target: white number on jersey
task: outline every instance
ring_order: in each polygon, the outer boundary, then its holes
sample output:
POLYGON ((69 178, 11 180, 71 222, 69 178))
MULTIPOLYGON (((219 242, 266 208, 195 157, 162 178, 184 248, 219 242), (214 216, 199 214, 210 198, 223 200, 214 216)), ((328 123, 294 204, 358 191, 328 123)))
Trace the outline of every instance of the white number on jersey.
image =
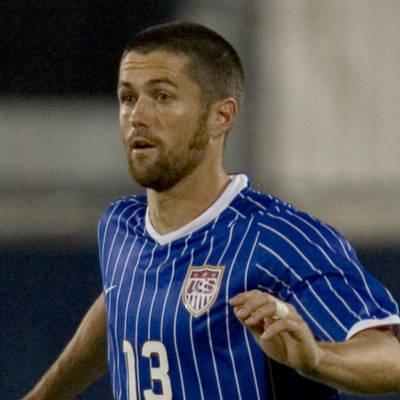
MULTIPOLYGON (((159 362, 159 367, 150 367, 150 376, 152 380, 159 380, 161 384, 162 392, 163 393, 157 394, 151 389, 147 389, 143 391, 145 400, 172 400, 172 391, 170 378, 168 374, 169 372, 169 366, 167 354, 164 344, 158 341, 146 341, 142 348, 142 356, 148 358, 153 354, 157 355, 159 362)), ((125 340, 123 342, 123 351, 125 355, 127 365, 128 385, 128 395, 129 400, 137 400, 138 398, 136 386, 136 365, 135 354, 132 346, 129 341, 125 340)))

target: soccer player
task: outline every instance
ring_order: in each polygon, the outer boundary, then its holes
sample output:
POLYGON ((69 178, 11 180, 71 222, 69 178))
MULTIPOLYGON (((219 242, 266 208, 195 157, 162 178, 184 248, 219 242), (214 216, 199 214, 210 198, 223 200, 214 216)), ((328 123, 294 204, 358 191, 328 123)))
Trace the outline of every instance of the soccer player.
MULTIPOLYGON (((385 288, 361 266, 351 245, 334 229, 272 196, 256 191, 245 174, 229 175, 223 167, 223 151, 226 137, 235 120, 243 95, 244 78, 240 61, 234 49, 219 35, 202 26, 189 23, 171 23, 151 28, 137 35, 123 53, 119 72, 118 95, 120 107, 120 123, 130 171, 133 179, 146 188, 146 195, 126 196, 111 203, 100 220, 98 230, 99 254, 104 290, 88 312, 70 343, 25 400, 70 399, 109 369, 115 399, 127 400, 212 399, 264 399, 285 398, 272 373, 272 360, 313 381, 352 393, 390 393, 400 391, 400 346, 393 332, 400 322, 397 304, 385 288)), ((302 398, 300 385, 290 380, 284 386, 294 385, 298 397, 302 398)), ((337 393, 326 390, 326 397, 334 398, 337 393)), ((314 397, 317 383, 311 383, 314 397)))

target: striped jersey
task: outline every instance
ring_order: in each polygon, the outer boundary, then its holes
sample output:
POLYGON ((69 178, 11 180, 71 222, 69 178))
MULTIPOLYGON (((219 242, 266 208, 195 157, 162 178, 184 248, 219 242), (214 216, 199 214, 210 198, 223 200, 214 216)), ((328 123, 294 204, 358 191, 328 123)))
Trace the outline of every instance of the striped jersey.
POLYGON ((153 229, 148 215, 146 195, 126 196, 110 204, 99 222, 98 239, 107 317, 107 333, 109 368, 114 396, 117 400, 217 399, 267 399, 270 385, 268 370, 264 355, 248 331, 238 322, 228 301, 238 293, 255 289, 265 291, 295 306, 318 339, 324 341, 341 341, 366 328, 400 323, 397 304, 389 292, 363 268, 349 242, 331 227, 272 196, 255 191, 251 186, 246 175, 240 174, 232 177, 231 183, 217 201, 199 217, 176 231, 161 236, 153 229))

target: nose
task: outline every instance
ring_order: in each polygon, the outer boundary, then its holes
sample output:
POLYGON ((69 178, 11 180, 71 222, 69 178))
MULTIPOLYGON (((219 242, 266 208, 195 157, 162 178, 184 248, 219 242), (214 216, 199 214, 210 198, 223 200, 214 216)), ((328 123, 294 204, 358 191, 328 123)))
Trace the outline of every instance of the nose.
POLYGON ((134 127, 140 125, 144 126, 148 126, 152 116, 153 111, 152 110, 151 101, 144 96, 140 96, 132 108, 130 112, 129 119, 130 124, 134 127))

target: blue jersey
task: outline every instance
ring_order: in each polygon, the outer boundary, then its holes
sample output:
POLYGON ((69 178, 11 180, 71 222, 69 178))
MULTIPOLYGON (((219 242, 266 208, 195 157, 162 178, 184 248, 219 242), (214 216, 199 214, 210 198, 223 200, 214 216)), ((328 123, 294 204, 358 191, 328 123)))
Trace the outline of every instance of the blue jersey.
POLYGON ((176 400, 219 399, 267 399, 270 382, 265 356, 249 333, 235 318, 228 300, 240 292, 256 289, 265 291, 295 306, 320 341, 341 341, 366 328, 400 323, 397 304, 387 290, 362 267, 349 243, 331 227, 275 198, 252 189, 245 175, 236 175, 220 198, 198 218, 173 233, 160 235, 151 227, 145 195, 127 196, 112 203, 101 218, 98 233, 100 258, 106 307, 109 368, 115 399, 129 400, 144 399, 176 400))

